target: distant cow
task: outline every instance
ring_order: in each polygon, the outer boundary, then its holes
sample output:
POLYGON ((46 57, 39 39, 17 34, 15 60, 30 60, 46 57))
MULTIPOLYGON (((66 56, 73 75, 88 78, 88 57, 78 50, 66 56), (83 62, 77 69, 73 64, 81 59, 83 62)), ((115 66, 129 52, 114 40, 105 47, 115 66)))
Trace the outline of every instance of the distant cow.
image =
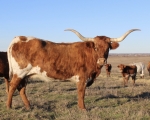
POLYGON ((5 81, 6 87, 6 91, 8 94, 9 86, 8 80, 9 76, 9 66, 7 56, 7 52, 0 52, 0 77, 3 77, 5 81))
POLYGON ((11 108, 12 104, 12 98, 14 93, 17 88, 20 93, 20 95, 27 109, 30 108, 30 104, 27 98, 25 91, 25 77, 30 77, 39 76, 39 79, 47 81, 50 81, 51 79, 68 80, 74 81, 77 85, 78 99, 78 107, 81 109, 85 109, 84 99, 86 87, 91 85, 94 81, 96 77, 100 74, 101 69, 107 60, 110 49, 115 49, 119 46, 118 42, 120 42, 125 39, 127 35, 134 31, 139 29, 134 29, 130 30, 123 35, 119 38, 111 38, 104 36, 98 36, 94 38, 87 38, 83 37, 80 33, 75 30, 71 29, 66 29, 75 33, 80 39, 85 42, 65 43, 56 43, 49 41, 33 37, 19 36, 15 37, 8 48, 8 52, 9 70, 10 81, 9 92, 7 102, 7 108, 11 108))
POLYGON ((145 64, 142 62, 138 62, 136 63, 132 63, 129 65, 136 65, 137 67, 137 73, 140 73, 140 77, 143 78, 144 78, 144 74, 145 64))
POLYGON ((132 77, 133 83, 134 86, 135 84, 136 77, 137 71, 137 67, 134 65, 127 65, 121 64, 117 66, 119 69, 123 77, 124 85, 125 87, 128 83, 128 81, 130 77, 132 77))
POLYGON ((111 70, 112 68, 111 64, 105 64, 105 66, 107 77, 110 77, 111 70))
POLYGON ((148 73, 149 71, 149 77, 150 75, 150 62, 149 60, 147 67, 148 73))

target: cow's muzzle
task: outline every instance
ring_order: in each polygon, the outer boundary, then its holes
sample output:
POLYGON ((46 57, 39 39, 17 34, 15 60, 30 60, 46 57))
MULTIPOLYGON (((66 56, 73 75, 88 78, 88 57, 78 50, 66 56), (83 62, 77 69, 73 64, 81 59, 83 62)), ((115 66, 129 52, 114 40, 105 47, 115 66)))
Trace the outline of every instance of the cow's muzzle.
POLYGON ((107 63, 107 60, 104 58, 100 58, 97 60, 97 64, 101 66, 102 66, 107 63))

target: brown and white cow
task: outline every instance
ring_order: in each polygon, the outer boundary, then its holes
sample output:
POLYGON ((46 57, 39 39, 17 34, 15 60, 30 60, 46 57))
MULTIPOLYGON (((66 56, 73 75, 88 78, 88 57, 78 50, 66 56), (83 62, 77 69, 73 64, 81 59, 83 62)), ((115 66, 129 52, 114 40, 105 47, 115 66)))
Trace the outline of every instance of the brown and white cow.
POLYGON ((136 65, 127 65, 121 64, 117 66, 119 69, 123 77, 124 85, 125 87, 128 83, 128 81, 130 77, 132 77, 133 85, 135 85, 136 76, 137 72, 137 68, 136 65))
POLYGON ((39 76, 39 79, 47 81, 52 80, 50 79, 70 80, 75 82, 77 86, 78 100, 78 107, 81 109, 85 109, 84 99, 86 87, 91 85, 94 81, 96 77, 100 74, 102 66, 108 58, 109 50, 111 49, 115 49, 119 46, 118 42, 120 42, 125 39, 127 35, 134 31, 138 30, 140 29, 133 29, 128 31, 122 36, 118 38, 111 38, 104 36, 98 36, 94 38, 87 38, 83 37, 80 33, 75 30, 71 29, 66 29, 75 33, 80 39, 85 42, 63 43, 56 43, 49 41, 33 37, 19 36, 15 37, 8 48, 8 57, 10 72, 9 70, 10 80, 11 78, 8 97, 7 102, 7 108, 11 108, 12 104, 12 97, 16 89, 18 89, 21 97, 27 109, 30 108, 30 104, 27 98, 25 91, 25 80, 24 78, 29 76, 33 77, 34 75, 39 76))
POLYGON ((106 65, 105 63, 105 66, 107 77, 110 77, 111 69, 112 69, 112 65, 107 63, 106 65))
POLYGON ((6 90, 7 94, 9 90, 9 81, 8 83, 9 75, 9 66, 7 56, 7 52, 0 52, 0 77, 3 77, 5 81, 6 86, 6 90))
POLYGON ((147 65, 147 69, 149 73, 149 77, 150 75, 150 60, 147 65))

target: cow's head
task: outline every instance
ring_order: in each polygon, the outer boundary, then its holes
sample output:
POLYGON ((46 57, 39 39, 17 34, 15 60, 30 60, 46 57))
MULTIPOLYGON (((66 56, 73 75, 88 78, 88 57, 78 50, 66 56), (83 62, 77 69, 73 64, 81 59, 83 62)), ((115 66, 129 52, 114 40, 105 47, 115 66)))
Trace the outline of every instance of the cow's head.
POLYGON ((105 36, 97 36, 93 38, 87 38, 81 35, 80 33, 73 29, 67 29, 64 31, 71 31, 75 33, 81 40, 86 41, 90 41, 94 42, 95 47, 95 51, 97 52, 99 58, 103 58, 106 60, 103 62, 106 62, 109 54, 109 50, 115 49, 119 47, 119 43, 117 42, 120 42, 124 40, 131 32, 139 30, 140 29, 132 29, 128 31, 122 36, 118 38, 112 38, 105 36))
POLYGON ((127 65, 121 64, 117 66, 119 68, 119 72, 123 72, 123 71, 126 66, 127 65))

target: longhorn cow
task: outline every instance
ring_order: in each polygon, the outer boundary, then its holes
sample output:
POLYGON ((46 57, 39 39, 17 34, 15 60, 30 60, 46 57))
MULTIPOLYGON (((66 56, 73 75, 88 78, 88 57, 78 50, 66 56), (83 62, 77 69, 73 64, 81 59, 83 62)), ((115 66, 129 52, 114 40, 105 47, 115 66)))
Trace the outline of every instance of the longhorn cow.
POLYGON ((8 48, 8 57, 9 65, 10 71, 9 69, 10 84, 8 96, 7 101, 7 107, 8 109, 12 107, 12 98, 14 93, 16 89, 20 92, 20 95, 27 109, 30 109, 30 104, 27 98, 25 91, 26 83, 25 78, 27 77, 32 78, 34 75, 39 76, 39 79, 49 81, 52 79, 59 79, 63 81, 66 80, 70 80, 75 82, 77 86, 78 100, 78 107, 81 109, 85 109, 84 99, 86 87, 91 85, 94 81, 96 77, 101 73, 101 69, 107 60, 109 52, 109 50, 115 49, 119 46, 119 42, 123 41, 131 32, 139 30, 140 29, 132 29, 128 31, 122 36, 118 38, 112 38, 105 36, 97 36, 93 38, 89 38, 83 37, 80 33, 75 30, 71 29, 67 29, 66 31, 71 31, 75 33, 80 39, 85 42, 63 43, 55 43, 50 41, 37 38, 36 37, 18 36, 14 38, 8 48))

